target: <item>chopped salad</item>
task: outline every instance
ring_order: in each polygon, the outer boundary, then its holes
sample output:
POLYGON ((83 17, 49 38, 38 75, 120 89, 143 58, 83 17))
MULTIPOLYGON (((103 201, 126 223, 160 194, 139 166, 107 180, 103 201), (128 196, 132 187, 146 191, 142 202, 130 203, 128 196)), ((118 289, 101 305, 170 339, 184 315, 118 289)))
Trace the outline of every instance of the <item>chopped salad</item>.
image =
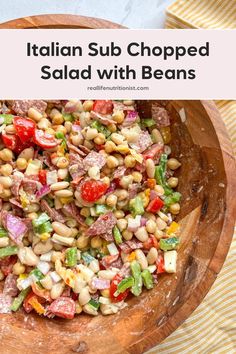
POLYGON ((11 313, 23 308, 26 313, 34 311, 40 315, 51 318, 55 316, 70 319, 83 311, 91 315, 98 315, 99 311, 104 315, 114 314, 127 305, 125 300, 132 296, 139 296, 143 291, 154 287, 162 273, 175 273, 180 229, 174 217, 179 213, 181 194, 175 190, 179 180, 173 174, 182 164, 172 155, 169 144, 171 140, 170 117, 165 107, 158 105, 150 118, 142 115, 138 110, 136 103, 131 100, 116 101, 106 100, 64 100, 52 101, 30 100, 10 101, 1 101, 0 106, 0 277, 4 284, 3 291, 0 295, 0 313, 11 313))

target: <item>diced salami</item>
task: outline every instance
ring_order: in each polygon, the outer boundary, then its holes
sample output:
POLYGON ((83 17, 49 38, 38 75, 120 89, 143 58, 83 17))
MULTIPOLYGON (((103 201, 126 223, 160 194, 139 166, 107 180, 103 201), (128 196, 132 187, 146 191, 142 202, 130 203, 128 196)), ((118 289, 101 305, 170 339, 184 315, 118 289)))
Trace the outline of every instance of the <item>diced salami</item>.
POLYGON ((132 106, 128 106, 123 104, 122 102, 118 101, 112 101, 113 103, 114 111, 119 111, 117 110, 126 111, 134 110, 134 107, 132 106))
POLYGON ((103 257, 100 262, 101 266, 105 268, 105 269, 109 269, 112 265, 113 267, 113 263, 117 261, 119 257, 119 254, 115 255, 108 255, 103 257))
POLYGON ((79 145, 79 148, 86 154, 88 154, 92 151, 90 149, 83 145, 79 145))
POLYGON ((90 116, 93 120, 94 119, 98 121, 104 125, 116 124, 118 123, 113 120, 113 119, 105 117, 98 113, 93 111, 90 112, 90 116))
POLYGON ((96 166, 100 169, 106 164, 106 160, 104 156, 101 154, 94 151, 92 151, 84 158, 83 163, 85 169, 87 170, 91 167, 96 166))
POLYGON ((62 209, 63 213, 68 216, 73 218, 81 225, 85 225, 84 220, 84 219, 80 214, 78 207, 73 203, 69 203, 69 204, 64 205, 62 209))
POLYGON ((25 116, 30 108, 34 108, 40 112, 42 113, 45 112, 46 108, 47 108, 47 104, 45 101, 39 100, 15 100, 12 105, 12 109, 17 115, 21 116, 25 116))
POLYGON ((63 296, 65 297, 60 297, 53 301, 47 309, 48 312, 57 316, 60 317, 67 319, 73 319, 75 314, 75 301, 68 297, 63 296))
POLYGON ((19 195, 19 191, 22 181, 24 177, 22 177, 24 176, 20 177, 16 175, 13 175, 12 177, 13 183, 11 189, 11 194, 12 192, 13 196, 18 197, 19 195))
POLYGON ((17 276, 13 274, 8 274, 6 278, 4 283, 3 294, 8 295, 13 297, 17 296, 18 292, 17 283, 17 276))
POLYGON ((143 248, 143 243, 137 240, 129 240, 131 241, 127 241, 119 245, 119 246, 123 252, 128 254, 129 253, 133 251, 131 250, 139 249, 143 248))
POLYGON ((12 301, 12 297, 9 295, 4 294, 0 294, 0 314, 6 314, 11 313, 10 306, 11 308, 12 301))
POLYGON ((61 213, 53 208, 50 207, 46 200, 41 200, 40 205, 41 205, 41 209, 47 213, 53 221, 58 221, 64 223, 66 220, 62 213, 61 213))
POLYGON ((129 127, 131 126, 137 121, 138 117, 138 112, 136 111, 128 111, 126 116, 122 124, 122 127, 129 127))
POLYGON ((15 216, 8 212, 4 210, 3 210, 1 214, 2 220, 2 224, 4 228, 8 231, 9 235, 10 238, 17 244, 21 243, 23 238, 27 232, 28 230, 27 226, 25 224, 19 217, 15 216))
POLYGON ((71 152, 71 151, 76 153, 80 155, 81 157, 85 157, 86 155, 86 153, 77 147, 72 144, 67 140, 67 145, 70 150, 70 154, 71 152))
POLYGON ((124 166, 120 166, 114 171, 113 176, 114 180, 115 178, 119 178, 123 177, 125 173, 127 168, 124 166))
POLYGON ((12 269, 14 265, 17 261, 17 257, 15 256, 10 256, 2 259, 0 259, 0 268, 4 276, 8 276, 12 271, 12 269))
POLYGON ((18 202, 16 198, 10 198, 9 201, 11 204, 21 209, 22 209, 22 206, 20 202, 18 202))
POLYGON ((152 105, 152 117, 155 121, 156 122, 158 127, 165 127, 170 125, 170 119, 168 111, 163 107, 154 105, 152 105))
POLYGON ((128 262, 126 263, 124 263, 118 274, 122 277, 122 278, 127 277, 129 276, 131 272, 130 269, 130 263, 128 262))
POLYGON ((140 188, 141 187, 139 183, 136 183, 129 185, 128 190, 129 195, 129 199, 131 199, 135 198, 140 188))
POLYGON ((77 164, 82 164, 83 160, 80 155, 74 152, 70 152, 69 155, 69 166, 71 166, 77 164))
POLYGON ((69 172, 74 181, 75 180, 82 176, 86 173, 86 169, 85 169, 83 164, 83 160, 80 155, 73 152, 70 152, 69 157, 69 172))
POLYGON ((22 182, 22 185, 23 189, 25 192, 26 193, 30 195, 34 195, 37 191, 39 189, 37 188, 43 186, 37 181, 32 179, 26 178, 24 178, 22 182))
POLYGON ((142 131, 139 135, 138 141, 135 143, 130 143, 129 145, 138 152, 141 153, 147 149, 147 148, 153 144, 152 140, 151 139, 150 134, 146 131, 142 131))
POLYGON ((116 224, 117 219, 111 211, 109 211, 109 212, 105 214, 100 216, 90 227, 87 232, 88 235, 90 236, 94 236, 99 235, 107 241, 112 241, 113 239, 112 229, 116 224))

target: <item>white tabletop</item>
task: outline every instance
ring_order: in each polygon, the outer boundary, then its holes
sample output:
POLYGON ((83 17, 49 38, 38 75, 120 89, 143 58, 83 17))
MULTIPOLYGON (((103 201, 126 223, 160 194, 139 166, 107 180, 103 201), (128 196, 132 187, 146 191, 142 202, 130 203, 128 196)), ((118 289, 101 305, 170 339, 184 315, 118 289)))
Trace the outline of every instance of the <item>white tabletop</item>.
POLYGON ((102 18, 115 22, 131 28, 163 28, 165 16, 165 8, 174 0, 32 0, 0 0, 0 4, 1 8, 0 13, 0 22, 2 22, 21 17, 42 14, 74 14, 102 18))

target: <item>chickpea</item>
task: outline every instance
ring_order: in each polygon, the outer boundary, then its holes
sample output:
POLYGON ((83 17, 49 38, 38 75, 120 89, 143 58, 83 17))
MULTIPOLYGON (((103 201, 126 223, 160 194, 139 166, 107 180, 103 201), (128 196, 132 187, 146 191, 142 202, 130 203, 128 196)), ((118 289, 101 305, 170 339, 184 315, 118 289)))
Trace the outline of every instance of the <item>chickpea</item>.
POLYGON ((62 114, 56 109, 52 109, 51 113, 50 114, 50 118, 52 119, 52 123, 55 125, 59 125, 63 124, 64 120, 64 118, 62 114))
POLYGON ((127 190, 123 189, 117 189, 114 193, 117 197, 119 201, 122 201, 128 198, 129 194, 127 190))
POLYGON ((5 277, 2 271, 0 269, 0 281, 2 281, 5 277))
POLYGON ((106 161, 108 168, 112 168, 110 169, 118 167, 119 163, 119 161, 114 156, 110 155, 111 156, 108 156, 106 161))
POLYGON ((72 129, 72 123, 70 121, 66 121, 64 124, 64 126, 66 129, 67 133, 70 133, 72 129))
POLYGON ((88 171, 88 175, 92 178, 96 180, 99 180, 100 178, 100 170, 98 166, 94 166, 90 167, 88 171))
POLYGON ((10 189, 3 189, 3 190, 0 196, 2 197, 0 198, 7 199, 11 197, 11 193, 10 189))
POLYGON ((112 133, 111 138, 114 143, 118 145, 121 144, 123 144, 125 139, 123 135, 116 133, 112 133))
POLYGON ((127 155, 124 160, 125 166, 128 168, 133 168, 135 166, 136 162, 135 158, 131 155, 127 155))
POLYGON ((162 194, 163 196, 165 192, 162 186, 160 185, 156 185, 154 188, 154 190, 161 196, 162 194))
POLYGON ((96 236, 92 238, 91 241, 91 247, 94 248, 98 248, 102 247, 102 239, 98 236, 96 236))
POLYGON ((106 204, 109 206, 114 207, 116 205, 117 201, 117 199, 118 199, 116 195, 110 194, 106 199, 106 204))
POLYGON ((10 176, 13 170, 12 166, 9 164, 5 164, 3 165, 2 165, 0 169, 0 173, 4 176, 10 176))
POLYGON ((69 161, 64 157, 59 157, 57 162, 56 165, 58 168, 63 169, 67 168, 69 164, 69 161))
POLYGON ((53 128, 49 128, 45 130, 46 133, 54 136, 55 134, 55 130, 53 128))
POLYGON ((77 134, 76 135, 72 135, 71 138, 71 140, 73 145, 78 146, 82 144, 83 143, 83 139, 82 136, 81 136, 77 134))
POLYGON ((148 233, 154 233, 156 229, 156 222, 152 220, 148 220, 146 224, 146 229, 148 233))
POLYGON ((115 210, 114 213, 115 217, 118 219, 124 218, 125 214, 122 210, 115 210))
POLYGON ((167 227, 167 223, 159 217, 158 217, 156 221, 157 228, 162 231, 163 230, 167 227))
POLYGON ((80 210, 80 214, 85 217, 89 217, 90 215, 90 209, 86 207, 84 207, 80 210))
POLYGON ((133 235, 133 233, 127 230, 124 230, 122 233, 123 238, 128 241, 132 239, 133 235))
POLYGON ((4 148, 4 149, 0 151, 0 159, 1 159, 6 162, 12 161, 14 157, 13 153, 10 149, 6 148, 4 148))
POLYGON ((123 104, 127 106, 131 106, 135 103, 134 102, 133 100, 125 100, 124 99, 123 104))
POLYGON ((6 133, 11 134, 15 134, 16 132, 14 125, 9 125, 5 127, 5 129, 6 133))
POLYGON ((123 218, 125 219, 122 218, 118 220, 117 221, 117 226, 121 232, 125 230, 127 227, 127 223, 128 225, 127 219, 123 218))
POLYGON ((128 189, 129 185, 131 185, 134 179, 133 175, 126 175, 128 176, 123 176, 120 181, 120 184, 123 188, 128 189))
POLYGON ((175 215, 179 213, 180 211, 180 204, 179 203, 175 203, 171 205, 170 206, 170 212, 175 215))
POLYGON ((89 112, 92 110, 94 102, 91 100, 86 100, 85 102, 84 100, 83 107, 84 111, 89 112))
POLYGON ((66 128, 62 125, 57 125, 52 127, 57 131, 55 132, 60 132, 64 134, 64 136, 67 132, 66 128))
POLYGON ((110 141, 106 141, 105 146, 105 152, 109 154, 110 153, 116 150, 116 144, 115 146, 114 142, 110 141))
POLYGON ((83 249, 87 247, 89 242, 89 237, 84 236, 86 235, 81 235, 77 240, 76 242, 77 246, 79 249, 83 249))
POLYGON ((27 166, 27 160, 23 158, 18 158, 16 161, 17 168, 20 170, 25 170, 27 166))
POLYGON ((12 180, 11 177, 7 176, 8 177, 4 176, 0 176, 0 183, 3 187, 4 188, 9 189, 11 186, 12 188, 13 182, 12 180))
POLYGON ((100 132, 97 136, 96 138, 95 136, 94 142, 95 144, 100 145, 104 144, 106 140, 105 135, 101 133, 100 132))
POLYGON ((110 178, 107 176, 106 176, 102 178, 103 183, 108 184, 106 185, 110 186, 110 178))
POLYGON ((170 158, 167 162, 167 166, 172 170, 174 170, 178 169, 181 165, 181 164, 178 160, 174 158, 170 158))
POLYGON ((112 124, 114 123, 108 125, 108 130, 112 133, 116 132, 117 129, 116 124, 112 124))
POLYGON ((133 180, 134 182, 139 183, 141 182, 143 177, 141 173, 136 171, 134 171, 133 173, 132 171, 133 180))
POLYGON ((32 147, 28 148, 27 148, 22 151, 18 156, 18 158, 23 158, 27 160, 27 161, 31 159, 33 159, 34 155, 34 148, 32 147))
POLYGON ((162 136, 159 130, 157 129, 153 129, 152 132, 152 138, 154 143, 160 143, 158 142, 163 143, 164 143, 162 136))
POLYGON ((32 220, 39 218, 38 217, 37 213, 35 212, 31 212, 27 214, 27 217, 32 220))
POLYGON ((168 183, 171 188, 176 188, 178 184, 178 178, 176 177, 171 177, 168 179, 168 183))
POLYGON ((84 142, 84 146, 91 150, 94 148, 94 143, 91 141, 85 140, 84 142))
POLYGON ((121 124, 124 120, 124 112, 119 110, 119 111, 114 112, 112 116, 112 119, 119 124, 121 124))
POLYGON ((88 128, 85 134, 85 138, 88 140, 92 140, 96 138, 98 136, 98 132, 96 128, 88 128))
POLYGON ((38 122, 37 126, 38 124, 38 128, 45 130, 51 127, 51 123, 47 118, 43 118, 38 122))
POLYGON ((57 170, 58 177, 60 180, 64 180, 68 175, 68 169, 64 168, 65 169, 58 169, 58 172, 57 170))
POLYGON ((24 273, 26 268, 25 267, 24 265, 19 262, 16 262, 13 267, 13 274, 18 275, 22 274, 24 273))

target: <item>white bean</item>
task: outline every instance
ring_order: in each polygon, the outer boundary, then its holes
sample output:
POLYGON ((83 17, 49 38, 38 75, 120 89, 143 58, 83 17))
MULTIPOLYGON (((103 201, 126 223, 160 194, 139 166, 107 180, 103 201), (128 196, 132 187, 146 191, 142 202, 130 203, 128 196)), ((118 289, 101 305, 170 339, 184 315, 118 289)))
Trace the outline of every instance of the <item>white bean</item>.
POLYGON ((95 316, 98 315, 98 311, 94 308, 88 304, 87 303, 84 307, 83 305, 83 311, 88 314, 95 316))
POLYGON ((53 283, 51 278, 48 273, 40 282, 45 289, 50 290, 52 289, 53 285, 53 283))
POLYGON ((117 309, 119 308, 111 304, 101 304, 100 307, 101 313, 104 315, 108 315, 117 313, 119 309, 117 309))
POLYGON ((158 217, 156 221, 157 226, 159 230, 163 230, 167 227, 167 223, 159 217, 158 217))
POLYGON ((100 269, 99 265, 99 261, 96 259, 92 261, 91 261, 89 265, 89 269, 90 269, 95 273, 97 273, 100 269))
POLYGON ((52 222, 52 226, 54 231, 59 235, 66 237, 70 237, 72 235, 72 231, 71 228, 68 227, 62 223, 55 221, 56 222, 52 222))
POLYGON ((38 264, 39 260, 39 259, 30 247, 24 247, 20 249, 18 253, 18 258, 19 258, 21 263, 30 266, 36 266, 38 264))
POLYGON ((56 242, 54 243, 59 243, 61 245, 72 246, 73 242, 74 242, 74 238, 66 237, 61 236, 55 233, 54 233, 52 237, 52 241, 56 242))
POLYGON ((155 165, 153 160, 151 159, 147 159, 146 162, 146 170, 148 177, 153 179, 155 174, 155 165))
POLYGON ((145 227, 140 227, 135 233, 136 238, 137 238, 139 241, 144 242, 148 240, 148 234, 145 227))
POLYGON ((83 306, 85 305, 90 301, 91 297, 90 293, 89 292, 89 288, 87 287, 85 287, 81 289, 78 300, 79 300, 80 305, 83 306))
POLYGON ((147 255, 147 260, 149 265, 150 265, 154 264, 158 257, 158 252, 156 248, 152 247, 149 251, 147 255))
POLYGON ((23 158, 27 160, 27 161, 31 159, 33 159, 34 155, 34 148, 32 147, 28 148, 27 148, 22 151, 18 156, 18 158, 23 158))
POLYGON ((148 262, 145 256, 145 255, 142 250, 138 249, 135 250, 136 259, 140 265, 142 270, 146 269, 148 266, 148 262))
POLYGON ((1 237, 0 240, 0 248, 3 247, 5 247, 9 245, 9 238, 7 237, 1 237))
POLYGON ((57 197, 64 198, 70 197, 73 196, 73 192, 70 190, 63 189, 63 190, 54 191, 56 192, 54 193, 57 197))
POLYGON ((53 191, 57 191, 65 189, 69 186, 69 182, 65 181, 60 181, 62 182, 57 182, 52 184, 51 186, 51 190, 53 191))
POLYGON ((102 270, 98 272, 98 276, 101 278, 109 280, 112 280, 116 274, 116 272, 111 270, 102 270))
POLYGON ((64 283, 60 282, 57 283, 53 285, 51 290, 50 295, 52 299, 56 299, 61 296, 62 292, 63 294, 64 287, 64 283))
POLYGON ((45 242, 38 242, 34 247, 34 252, 37 256, 38 255, 44 254, 50 251, 53 247, 53 245, 50 239, 49 239, 45 242))
POLYGON ((8 188, 12 187, 13 183, 12 179, 10 178, 12 177, 4 176, 0 176, 0 183, 3 187, 8 189, 8 188))

